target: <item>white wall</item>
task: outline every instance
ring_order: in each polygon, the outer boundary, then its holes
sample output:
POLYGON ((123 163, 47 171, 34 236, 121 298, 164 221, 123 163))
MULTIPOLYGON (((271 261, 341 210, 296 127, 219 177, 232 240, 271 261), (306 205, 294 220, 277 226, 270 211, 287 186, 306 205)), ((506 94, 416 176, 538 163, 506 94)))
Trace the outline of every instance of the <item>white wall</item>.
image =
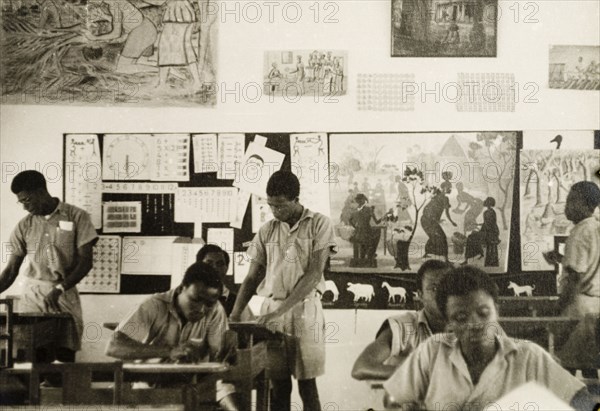
MULTIPOLYGON (((279 100, 274 103, 265 98, 255 104, 235 94, 219 95, 217 108, 139 108, 129 104, 118 107, 34 106, 0 106, 0 157, 2 165, 0 239, 2 243, 2 269, 7 261, 6 244, 11 230, 24 213, 10 191, 10 181, 19 170, 40 167, 51 181, 62 163, 62 133, 137 132, 210 132, 393 131, 513 130, 532 129, 600 129, 600 104, 598 91, 547 90, 548 62, 548 47, 552 44, 600 45, 599 16, 600 2, 580 0, 535 1, 537 23, 524 23, 524 16, 533 9, 524 9, 524 2, 500 1, 502 13, 498 25, 498 58, 465 59, 455 58, 438 59, 390 58, 390 3, 386 0, 336 1, 338 23, 324 23, 323 18, 332 10, 320 2, 319 23, 314 22, 313 2, 296 2, 303 6, 303 18, 297 23, 288 23, 281 16, 281 6, 275 10, 274 23, 269 23, 268 8, 264 7, 262 20, 258 23, 244 22, 243 13, 237 23, 234 14, 227 15, 220 28, 219 45, 219 81, 221 88, 233 89, 237 82, 242 92, 248 83, 263 81, 263 50, 320 49, 348 50, 349 94, 335 102, 304 100, 296 104, 279 100), (522 89, 514 113, 458 113, 454 104, 435 99, 435 95, 417 95, 415 112, 387 113, 356 111, 356 76, 360 73, 414 73, 416 81, 431 90, 437 81, 441 85, 456 81, 458 72, 480 72, 513 73, 521 88, 527 82, 537 84, 536 103, 522 102, 527 90, 522 89), (515 23, 515 9, 520 9, 520 16, 515 23)), ((366 386, 350 379, 350 368, 359 351, 372 339, 377 328, 389 312, 338 310, 327 310, 327 321, 339 325, 339 342, 327 346, 327 374, 319 380, 323 403, 336 403, 339 409, 357 409, 377 405, 377 395, 370 393, 366 386)), ((82 298, 87 333, 80 359, 101 359, 107 334, 96 326, 103 322, 117 320, 140 301, 141 296, 103 296, 87 295, 82 298)), ((49 186, 51 193, 61 197, 63 181, 59 178, 49 186)), ((232 11, 236 6, 231 0, 226 6, 232 11)), ((8 293, 17 292, 17 284, 8 293)))

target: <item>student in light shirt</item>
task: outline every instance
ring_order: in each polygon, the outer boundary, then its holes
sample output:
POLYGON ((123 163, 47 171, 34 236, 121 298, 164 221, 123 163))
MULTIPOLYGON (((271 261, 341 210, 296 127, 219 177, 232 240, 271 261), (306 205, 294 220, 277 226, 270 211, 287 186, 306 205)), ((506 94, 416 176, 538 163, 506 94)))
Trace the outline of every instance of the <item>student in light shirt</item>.
POLYGON ((421 343, 435 333, 443 332, 446 324, 446 320, 439 311, 435 300, 436 290, 441 279, 453 266, 449 263, 439 260, 428 260, 418 269, 417 280, 418 295, 423 304, 423 309, 419 311, 404 311, 386 320, 377 333, 376 340, 369 344, 360 355, 353 366, 352 377, 359 380, 374 379, 388 379, 396 369, 414 350, 421 343))
POLYGON ((498 323, 497 299, 498 295, 497 285, 486 273, 472 266, 464 266, 453 270, 441 280, 436 297, 437 305, 448 320, 448 329, 454 333, 436 334, 419 346, 384 384, 386 407, 402 406, 403 410, 418 408, 430 410, 439 409, 467 409, 471 411, 484 410, 504 395, 527 382, 535 381, 578 410, 592 410, 594 403, 584 384, 555 362, 547 352, 532 342, 515 340, 504 335, 498 323))

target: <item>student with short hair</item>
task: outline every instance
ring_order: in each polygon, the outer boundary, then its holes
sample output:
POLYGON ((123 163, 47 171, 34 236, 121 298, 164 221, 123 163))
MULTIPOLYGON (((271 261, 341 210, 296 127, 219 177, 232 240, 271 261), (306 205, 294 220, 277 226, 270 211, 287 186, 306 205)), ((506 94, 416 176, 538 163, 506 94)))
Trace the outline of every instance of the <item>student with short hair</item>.
POLYGON ((453 267, 450 263, 438 260, 429 260, 424 262, 417 272, 417 293, 423 304, 423 309, 418 311, 404 311, 386 320, 382 325, 377 333, 376 340, 369 344, 360 355, 356 361, 352 370, 352 377, 359 380, 374 379, 388 379, 396 369, 414 350, 421 343, 434 334, 444 332, 446 321, 438 309, 435 299, 435 293, 441 278, 453 267))
POLYGON ((498 287, 486 273, 469 265, 454 269, 444 276, 439 285, 436 297, 438 307, 447 320, 450 333, 435 335, 420 345, 383 385, 386 392, 385 404, 389 407, 401 405, 403 410, 416 406, 420 409, 443 409, 449 406, 453 409, 485 410, 504 395, 530 381, 538 382, 577 410, 592 410, 594 403, 584 384, 556 363, 546 351, 534 343, 510 338, 504 335, 498 323, 498 287))
POLYGON ((76 286, 89 272, 93 265, 93 247, 99 239, 88 212, 63 202, 49 194, 44 175, 34 170, 26 170, 16 175, 11 184, 11 190, 28 214, 18 222, 9 239, 10 251, 9 260, 0 277, 0 294, 9 288, 15 280, 24 261, 29 260, 23 271, 24 277, 23 297, 19 302, 21 312, 70 313, 75 323, 60 322, 60 339, 54 351, 41 349, 36 352, 36 362, 50 362, 57 360, 64 362, 75 362, 75 352, 81 349, 81 340, 83 329, 83 319, 80 298, 76 286))
POLYGON ((575 224, 566 242, 564 258, 554 251, 543 254, 550 263, 561 261, 565 275, 563 279, 559 300, 559 307, 564 315, 580 319, 579 323, 571 333, 568 340, 557 353, 564 366, 572 370, 581 369, 584 377, 591 378, 598 378, 597 368, 600 368, 600 350, 598 346, 600 337, 596 328, 600 317, 600 223, 594 215, 595 210, 600 204, 600 188, 592 182, 582 181, 572 186, 566 200, 565 211, 566 218, 575 224))
MULTIPOLYGON (((196 262, 187 269, 180 285, 176 288, 166 292, 154 294, 148 298, 118 325, 106 349, 107 355, 124 360, 140 360, 159 359, 163 362, 186 362, 223 361, 233 354, 235 347, 229 346, 225 340, 225 333, 228 328, 227 317, 223 308, 219 302, 223 287, 218 273, 209 265, 196 262)), ((228 410, 237 410, 231 385, 219 383, 217 389, 217 400, 221 408, 228 410)))

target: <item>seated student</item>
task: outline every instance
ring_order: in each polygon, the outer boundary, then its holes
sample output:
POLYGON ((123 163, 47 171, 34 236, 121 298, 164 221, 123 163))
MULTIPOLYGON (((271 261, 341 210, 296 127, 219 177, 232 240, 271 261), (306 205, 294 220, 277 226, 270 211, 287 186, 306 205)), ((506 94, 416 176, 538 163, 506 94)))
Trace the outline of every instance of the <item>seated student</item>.
MULTIPOLYGON (((217 272, 208 265, 201 263, 194 263, 186 270, 181 285, 170 291, 152 295, 147 299, 124 320, 117 327, 106 349, 106 354, 123 360, 140 360, 159 359, 163 362, 180 362, 221 361, 227 358, 235 348, 227 346, 225 339, 225 332, 228 328, 227 319, 223 308, 218 302, 223 286, 217 272)), ((228 384, 219 384, 217 388, 217 400, 221 408, 227 410, 237 410, 233 396, 233 388, 228 384)))
MULTIPOLYGON (((210 265, 219 275, 223 284, 223 292, 219 300, 223 306, 228 317, 231 313, 233 309, 237 295, 237 294, 225 286, 225 279, 228 269, 230 261, 229 254, 219 246, 212 244, 207 244, 200 249, 196 256, 196 261, 210 265)), ((254 316, 248 307, 245 307, 241 315, 241 321, 250 321, 254 319, 254 316)))
POLYGON ((387 379, 418 345, 433 334, 443 332, 446 324, 445 320, 439 311, 435 299, 435 291, 444 274, 451 269, 452 265, 444 261, 436 260, 428 260, 419 269, 417 275, 417 292, 423 304, 423 309, 419 311, 405 311, 386 320, 377 333, 376 340, 368 345, 356 360, 352 372, 352 377, 359 380, 372 379, 387 379))
POLYGON ((494 281, 480 269, 470 266, 452 269, 440 282, 436 297, 438 307, 448 321, 448 328, 454 334, 437 334, 421 344, 384 384, 386 406, 402 405, 403 409, 408 409, 412 406, 419 406, 424 409, 439 409, 451 404, 453 409, 484 410, 489 405, 514 389, 530 381, 538 382, 578 410, 591 410, 594 403, 584 384, 555 362, 547 352, 532 342, 512 339, 504 335, 499 325, 497 308, 498 288, 494 281))

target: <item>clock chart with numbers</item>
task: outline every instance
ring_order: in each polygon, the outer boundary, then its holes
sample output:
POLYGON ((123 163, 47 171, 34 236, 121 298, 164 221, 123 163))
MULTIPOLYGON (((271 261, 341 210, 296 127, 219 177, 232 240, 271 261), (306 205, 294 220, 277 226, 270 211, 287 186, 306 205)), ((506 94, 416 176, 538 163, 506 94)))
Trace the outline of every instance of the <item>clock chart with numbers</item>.
POLYGON ((104 136, 103 163, 103 171, 102 176, 103 180, 151 180, 151 172, 150 168, 152 139, 152 135, 115 134, 104 136))

